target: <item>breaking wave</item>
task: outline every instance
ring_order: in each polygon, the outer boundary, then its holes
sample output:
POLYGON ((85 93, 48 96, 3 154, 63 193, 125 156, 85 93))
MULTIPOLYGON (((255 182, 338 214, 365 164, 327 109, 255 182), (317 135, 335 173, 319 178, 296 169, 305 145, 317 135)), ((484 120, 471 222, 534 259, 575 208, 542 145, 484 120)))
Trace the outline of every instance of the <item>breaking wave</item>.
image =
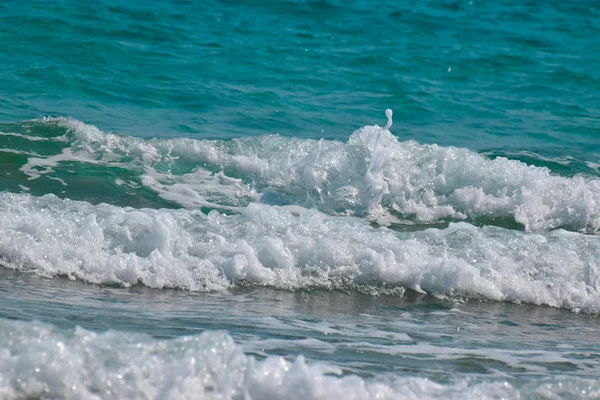
MULTIPOLYGON (((148 140, 103 132, 95 127, 72 119, 51 118, 31 122, 27 132, 47 125, 60 132, 46 138, 58 143, 67 142, 67 146, 54 154, 28 157, 20 169, 31 182, 43 176, 59 180, 67 187, 74 165, 84 164, 127 171, 129 178, 113 178, 113 187, 144 188, 152 191, 162 198, 186 208, 208 207, 231 212, 239 212, 250 203, 257 202, 273 205, 296 205, 317 209, 331 215, 354 215, 386 223, 386 221, 413 224, 464 220, 503 225, 510 221, 531 232, 560 228, 595 233, 600 229, 600 178, 593 176, 565 177, 554 175, 548 169, 501 157, 491 159, 467 149, 420 144, 414 141, 402 141, 391 133, 388 127, 366 126, 354 132, 346 143, 336 141, 289 138, 275 135, 242 138, 225 141, 182 138, 148 140)), ((28 134, 37 142, 40 136, 28 134)), ((12 135, 29 136, 17 132, 12 135)))
POLYGON ((349 398, 358 400, 432 398, 458 399, 475 397, 485 399, 520 398, 520 395, 550 397, 556 396, 579 397, 584 393, 594 399, 600 389, 596 381, 569 377, 538 380, 521 387, 500 379, 484 382, 474 379, 462 378, 443 384, 424 378, 398 376, 367 379, 347 374, 339 367, 325 363, 313 363, 300 356, 293 361, 272 355, 260 361, 245 354, 225 331, 207 331, 199 335, 169 340, 158 340, 146 335, 112 331, 97 333, 80 328, 65 332, 41 323, 0 320, 0 395, 3 399, 42 398, 105 399, 135 398, 140 399, 178 399, 195 398, 218 399, 300 399, 349 398))
POLYGON ((599 312, 600 237, 561 230, 544 233, 526 233, 492 226, 478 227, 465 223, 452 223, 448 228, 406 232, 373 227, 365 220, 353 217, 330 216, 313 209, 274 206, 252 203, 238 214, 226 215, 214 210, 206 214, 198 210, 138 209, 60 199, 53 195, 38 197, 25 194, 0 194, 0 219, 3 225, 0 240, 0 262, 11 268, 30 271, 46 276, 62 275, 98 284, 134 285, 139 283, 156 288, 179 288, 189 290, 222 290, 241 285, 258 285, 291 290, 316 288, 349 290, 356 289, 377 293, 403 293, 405 288, 443 296, 456 296, 549 305, 578 311, 599 312))

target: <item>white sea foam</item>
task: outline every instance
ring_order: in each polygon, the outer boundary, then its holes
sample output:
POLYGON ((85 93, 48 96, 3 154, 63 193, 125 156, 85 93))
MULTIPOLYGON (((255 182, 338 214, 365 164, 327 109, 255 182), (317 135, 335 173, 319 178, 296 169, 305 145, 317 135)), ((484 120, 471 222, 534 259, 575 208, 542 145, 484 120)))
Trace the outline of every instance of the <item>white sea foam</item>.
POLYGON ((393 291, 403 287, 438 295, 475 297, 501 301, 525 302, 600 313, 600 237, 559 230, 542 234, 530 234, 494 227, 479 228, 466 223, 453 223, 446 229, 431 229, 412 233, 373 228, 365 221, 357 218, 328 216, 315 210, 302 210, 252 204, 236 215, 226 216, 213 211, 206 215, 196 210, 170 210, 136 209, 58 199, 54 195, 40 196, 0 193, 0 261, 7 266, 48 276, 63 275, 95 283, 129 285, 140 283, 155 288, 179 288, 193 290, 222 290, 237 285, 252 284, 292 290, 304 288, 347 289, 359 287, 374 292, 393 291))
POLYGON ((54 137, 48 137, 28 135, 18 133, 10 132, 4 132, 0 131, 0 136, 15 137, 28 140, 29 141, 49 141, 66 142, 69 140, 63 135, 64 136, 54 137))
POLYGON ((413 141, 401 141, 387 129, 376 126, 367 126, 354 132, 347 143, 268 136, 221 141, 197 140, 184 138, 146 140, 101 132, 97 128, 72 119, 57 118, 42 121, 59 125, 69 130, 73 142, 59 154, 48 157, 31 157, 21 170, 33 179, 50 172, 63 161, 89 162, 126 168, 138 172, 142 183, 164 198, 189 208, 207 206, 242 207, 254 201, 272 204, 293 204, 316 208, 327 213, 366 216, 383 221, 390 212, 415 221, 430 222, 442 219, 495 218, 509 218, 523 225, 526 231, 548 230, 560 227, 571 230, 599 231, 600 227, 600 178, 579 176, 570 178, 552 175, 549 170, 500 157, 493 160, 466 149, 419 144, 413 141))
POLYGON ((586 164, 589 168, 597 171, 600 172, 600 163, 586 162, 586 164))
POLYGON ((158 340, 145 335, 113 331, 98 333, 79 328, 63 331, 42 323, 0 320, 0 397, 7 400, 28 398, 113 399, 300 399, 415 399, 419 398, 482 399, 519 398, 525 396, 595 398, 600 394, 600 387, 596 381, 576 378, 534 379, 524 385, 501 377, 475 378, 459 378, 444 384, 420 377, 385 375, 366 380, 352 375, 343 375, 341 369, 330 364, 309 362, 302 355, 291 361, 274 355, 259 361, 244 354, 240 347, 224 331, 208 331, 198 335, 169 340, 158 340))

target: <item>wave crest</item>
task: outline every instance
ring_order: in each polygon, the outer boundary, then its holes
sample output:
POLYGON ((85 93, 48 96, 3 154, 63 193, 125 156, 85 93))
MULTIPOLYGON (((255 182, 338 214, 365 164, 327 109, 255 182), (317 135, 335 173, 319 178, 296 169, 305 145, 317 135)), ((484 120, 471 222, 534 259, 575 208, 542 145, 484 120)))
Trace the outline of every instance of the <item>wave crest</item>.
POLYGON ((334 215, 353 215, 378 220, 387 215, 399 222, 428 223, 443 220, 484 220, 488 223, 508 219, 522 225, 526 231, 538 231, 558 228, 595 232, 600 229, 600 178, 578 176, 570 178, 552 175, 549 170, 500 157, 493 160, 466 149, 419 144, 413 141, 402 142, 388 130, 377 126, 367 126, 354 132, 347 143, 322 140, 309 140, 276 136, 251 137, 226 141, 190 139, 186 138, 146 140, 102 132, 95 127, 70 119, 57 118, 44 121, 67 129, 72 137, 71 143, 58 154, 46 157, 30 157, 20 170, 34 180, 45 174, 50 176, 61 163, 74 162, 109 166, 133 171, 139 185, 150 189, 163 198, 187 208, 207 207, 238 212, 253 201, 274 205, 297 205, 312 208, 334 215))

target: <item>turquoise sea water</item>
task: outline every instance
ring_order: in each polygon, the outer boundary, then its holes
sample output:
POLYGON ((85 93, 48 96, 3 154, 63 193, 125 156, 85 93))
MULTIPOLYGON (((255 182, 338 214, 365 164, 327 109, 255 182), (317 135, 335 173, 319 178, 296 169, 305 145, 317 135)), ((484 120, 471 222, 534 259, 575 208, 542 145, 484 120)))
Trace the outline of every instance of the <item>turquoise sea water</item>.
POLYGON ((599 392, 600 237, 600 5, 593 1, 562 2, 404 1, 143 1, 0 2, 0 398, 360 398, 596 398, 599 392))

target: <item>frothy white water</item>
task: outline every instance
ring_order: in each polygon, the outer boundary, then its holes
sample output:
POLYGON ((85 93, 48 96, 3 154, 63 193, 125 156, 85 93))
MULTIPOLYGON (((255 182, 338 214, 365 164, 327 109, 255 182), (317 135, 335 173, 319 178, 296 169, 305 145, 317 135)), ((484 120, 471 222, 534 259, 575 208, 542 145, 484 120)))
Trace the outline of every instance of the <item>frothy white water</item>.
POLYGON ((219 141, 185 139, 145 140, 101 132, 95 127, 70 119, 49 119, 42 122, 58 124, 68 129, 73 136, 73 142, 62 153, 45 158, 31 157, 21 170, 33 179, 43 174, 50 174, 59 163, 67 161, 98 163, 137 171, 143 184, 164 198, 190 208, 204 206, 242 207, 254 201, 272 204, 292 204, 317 208, 325 213, 376 217, 390 212, 422 222, 430 222, 442 219, 493 218, 509 218, 523 225, 526 231, 546 230, 561 227, 572 230, 596 231, 600 230, 600 178, 580 176, 569 178, 552 175, 550 170, 499 157, 493 160, 466 149, 419 144, 413 141, 401 141, 390 132, 391 112, 387 127, 367 126, 354 132, 347 143, 268 136, 219 141))
POLYGON ((237 285, 252 284, 292 290, 306 288, 345 289, 360 288, 374 292, 402 291, 402 287, 444 296, 462 296, 548 305, 589 312, 600 312, 600 237, 559 230, 543 234, 530 234, 494 227, 478 228, 465 223, 452 224, 446 229, 430 229, 416 233, 396 232, 383 228, 377 229, 358 218, 328 216, 315 210, 294 209, 252 204, 236 215, 226 216, 213 211, 207 215, 195 210, 162 210, 125 208, 59 199, 52 195, 41 197, 0 193, 0 262, 15 269, 32 271, 45 276, 64 275, 94 283, 129 285, 140 283, 154 288, 180 288, 192 290, 222 290, 237 285))
POLYGON ((469 398, 486 399, 517 398, 536 395, 551 398, 564 396, 593 397, 598 395, 600 388, 596 381, 573 378, 556 378, 552 380, 534 381, 519 388, 507 381, 496 380, 486 381, 462 378, 446 385, 424 378, 401 376, 382 376, 368 380, 350 375, 344 376, 339 368, 328 364, 308 362, 301 356, 293 360, 272 356, 260 361, 244 354, 240 347, 223 331, 208 331, 199 335, 170 340, 157 340, 145 335, 112 331, 97 333, 78 328, 73 331, 62 331, 41 323, 0 320, 0 397, 6 400, 28 398, 113 399, 302 399, 401 399, 434 398, 459 399, 469 398))
POLYGON ((4 132, 0 131, 0 136, 4 136, 20 138, 25 139, 29 141, 48 141, 67 142, 68 140, 65 136, 55 137, 44 137, 32 135, 27 135, 18 133, 10 132, 4 132))

